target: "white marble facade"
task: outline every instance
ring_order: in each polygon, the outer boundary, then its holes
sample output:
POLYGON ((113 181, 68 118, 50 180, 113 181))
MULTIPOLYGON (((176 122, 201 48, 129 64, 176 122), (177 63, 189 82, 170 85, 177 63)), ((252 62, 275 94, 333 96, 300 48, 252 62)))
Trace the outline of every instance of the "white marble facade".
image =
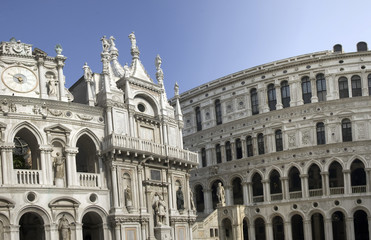
POLYGON ((365 42, 359 42, 356 52, 343 53, 341 45, 335 45, 333 50, 312 53, 268 63, 238 72, 201 85, 179 95, 184 121, 184 146, 199 153, 200 166, 191 172, 191 187, 194 195, 198 218, 194 230, 194 239, 215 239, 215 228, 219 229, 219 239, 269 240, 274 239, 327 239, 370 239, 371 229, 371 213, 369 209, 371 202, 371 130, 371 54, 365 42), (217 192, 218 182, 223 185, 225 192, 225 205, 219 203, 217 192))
MULTIPOLYGON (((102 73, 93 73, 87 63, 83 67, 83 75, 70 89, 66 89, 63 69, 66 58, 62 54, 62 46, 56 45, 56 57, 49 56, 41 50, 12 38, 9 42, 0 42, 0 137, 0 186, 0 239, 19 240, 37 239, 48 240, 86 240, 183 239, 192 239, 191 226, 196 217, 191 202, 189 190, 189 171, 199 163, 197 154, 183 150, 182 141, 183 120, 178 100, 175 108, 169 105, 164 88, 160 57, 156 57, 157 83, 152 80, 141 63, 134 33, 130 34, 132 63, 123 67, 117 60, 118 54, 114 38, 102 37, 102 73), (177 203, 182 203, 180 210, 177 203)), ((175 96, 179 96, 177 86, 175 96)))

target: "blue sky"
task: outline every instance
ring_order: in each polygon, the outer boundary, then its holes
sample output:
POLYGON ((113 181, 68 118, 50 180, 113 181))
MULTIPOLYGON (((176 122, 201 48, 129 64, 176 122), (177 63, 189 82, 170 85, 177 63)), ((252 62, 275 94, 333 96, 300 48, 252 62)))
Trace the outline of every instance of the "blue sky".
POLYGON ((120 0, 116 1, 90 0, 1 0, 0 11, 0 41, 8 41, 12 36, 43 50, 55 57, 54 46, 59 42, 63 48, 63 54, 68 58, 64 70, 67 88, 81 77, 83 63, 87 61, 93 71, 100 73, 102 69, 100 60, 101 44, 100 39, 103 35, 114 36, 120 54, 119 59, 122 64, 131 61, 129 34, 134 30, 141 53, 140 58, 151 77, 155 80, 155 71, 154 60, 157 54, 161 55, 163 62, 162 66, 165 76, 165 85, 169 97, 173 96, 173 83, 178 82, 181 93, 201 84, 238 71, 258 65, 285 58, 313 52, 332 49, 333 45, 340 43, 346 52, 355 51, 357 42, 365 41, 371 44, 371 16, 369 12, 371 1, 336 1, 260 0, 186 0, 182 1, 172 0, 120 0))

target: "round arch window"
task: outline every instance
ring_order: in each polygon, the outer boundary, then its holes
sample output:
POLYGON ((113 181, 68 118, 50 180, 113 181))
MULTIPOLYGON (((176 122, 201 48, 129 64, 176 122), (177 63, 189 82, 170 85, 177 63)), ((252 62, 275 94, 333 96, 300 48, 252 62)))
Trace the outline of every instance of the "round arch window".
POLYGON ((140 103, 137 105, 137 107, 140 112, 145 112, 145 108, 146 109, 144 105, 140 103))

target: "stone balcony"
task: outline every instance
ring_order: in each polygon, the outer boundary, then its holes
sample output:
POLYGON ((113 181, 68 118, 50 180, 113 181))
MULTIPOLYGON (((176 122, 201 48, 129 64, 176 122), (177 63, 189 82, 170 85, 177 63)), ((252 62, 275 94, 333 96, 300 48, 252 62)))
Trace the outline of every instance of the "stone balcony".
POLYGON ((115 150, 122 151, 130 153, 139 154, 173 160, 179 162, 191 165, 198 165, 198 154, 193 152, 176 147, 168 145, 161 144, 146 140, 124 135, 119 135, 114 133, 107 136, 103 139, 103 154, 115 150))

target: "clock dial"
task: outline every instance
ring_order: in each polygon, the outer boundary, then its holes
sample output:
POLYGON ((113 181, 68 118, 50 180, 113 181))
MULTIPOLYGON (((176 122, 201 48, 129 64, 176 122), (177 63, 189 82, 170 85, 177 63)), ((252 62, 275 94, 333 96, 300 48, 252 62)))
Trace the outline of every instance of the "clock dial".
POLYGON ((6 87, 7 87, 12 90, 12 91, 25 93, 34 90, 36 87, 38 82, 36 76, 32 71, 27 68, 23 67, 9 67, 3 71, 2 78, 2 80, 6 87))

